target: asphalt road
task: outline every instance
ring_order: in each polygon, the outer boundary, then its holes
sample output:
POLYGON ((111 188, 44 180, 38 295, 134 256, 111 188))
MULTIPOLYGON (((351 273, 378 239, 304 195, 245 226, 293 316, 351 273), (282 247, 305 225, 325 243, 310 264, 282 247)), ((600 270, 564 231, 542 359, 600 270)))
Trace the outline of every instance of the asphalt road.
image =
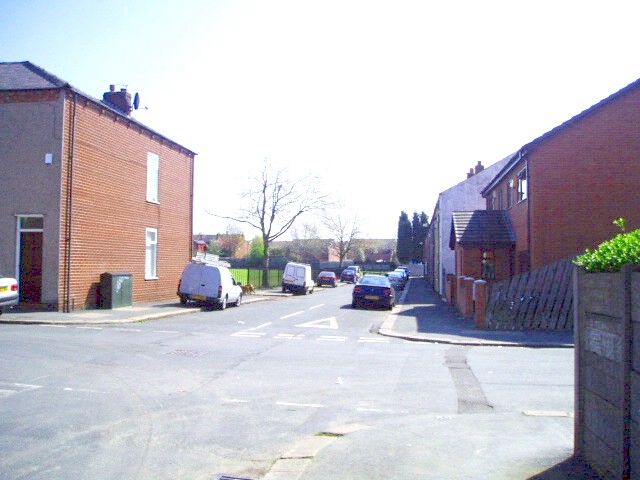
POLYGON ((573 350, 457 346, 408 342, 371 333, 390 313, 383 310, 353 310, 350 306, 350 286, 315 293, 205 312, 143 323, 118 326, 0 325, 0 479, 214 479, 221 474, 254 479, 319 479, 529 478, 571 455, 573 429, 573 350))

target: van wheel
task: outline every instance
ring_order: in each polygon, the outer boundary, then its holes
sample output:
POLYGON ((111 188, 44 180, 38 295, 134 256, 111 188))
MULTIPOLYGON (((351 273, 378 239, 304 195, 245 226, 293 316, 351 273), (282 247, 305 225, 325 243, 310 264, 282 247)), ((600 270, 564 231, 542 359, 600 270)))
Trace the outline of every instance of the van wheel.
POLYGON ((234 305, 237 307, 240 306, 240 305, 242 301, 242 295, 241 293, 238 297, 238 298, 234 305))
POLYGON ((286 293, 286 291, 287 291, 285 287, 283 285, 282 289, 282 293, 286 293))
POLYGON ((224 310, 226 308, 227 304, 227 297, 225 296, 221 301, 219 304, 219 308, 220 310, 224 310))
POLYGON ((187 298, 185 296, 181 295, 180 294, 179 300, 180 298, 180 304, 182 305, 186 305, 187 303, 187 298))

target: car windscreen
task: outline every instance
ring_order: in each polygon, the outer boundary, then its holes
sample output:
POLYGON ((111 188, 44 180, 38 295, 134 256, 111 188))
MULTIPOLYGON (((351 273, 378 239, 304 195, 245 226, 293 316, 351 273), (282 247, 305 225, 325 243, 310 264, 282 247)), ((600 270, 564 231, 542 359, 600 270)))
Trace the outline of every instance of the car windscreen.
POLYGON ((388 286, 389 283, 387 278, 385 277, 380 277, 366 276, 361 279, 360 284, 366 285, 387 286, 388 286))

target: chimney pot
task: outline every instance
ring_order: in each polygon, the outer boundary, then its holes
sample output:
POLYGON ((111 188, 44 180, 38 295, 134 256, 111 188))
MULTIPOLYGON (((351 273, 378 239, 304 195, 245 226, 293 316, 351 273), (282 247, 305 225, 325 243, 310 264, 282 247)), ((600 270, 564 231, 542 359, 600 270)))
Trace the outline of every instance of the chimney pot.
POLYGON ((467 174, 467 178, 471 178, 474 174, 474 169, 472 168, 470 168, 469 172, 467 174))
POLYGON ((477 165, 475 167, 475 172, 476 174, 484 170, 484 167, 481 163, 481 161, 478 161, 477 165))
POLYGON ((110 87, 109 88, 111 92, 115 92, 115 86, 116 85, 112 84, 108 86, 110 87))
POLYGON ((115 91, 115 85, 110 85, 109 87, 110 91, 103 94, 103 102, 108 105, 126 115, 130 114, 132 109, 131 102, 131 94, 127 93, 126 88, 123 88, 118 92, 115 91))

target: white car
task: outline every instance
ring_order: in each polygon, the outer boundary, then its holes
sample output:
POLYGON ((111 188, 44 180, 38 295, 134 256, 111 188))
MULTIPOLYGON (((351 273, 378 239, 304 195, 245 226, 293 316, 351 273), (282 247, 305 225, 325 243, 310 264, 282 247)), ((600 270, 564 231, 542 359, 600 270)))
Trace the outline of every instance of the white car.
POLYGON ((18 282, 13 278, 0 276, 0 315, 4 309, 17 304, 19 299, 18 286, 18 282))

